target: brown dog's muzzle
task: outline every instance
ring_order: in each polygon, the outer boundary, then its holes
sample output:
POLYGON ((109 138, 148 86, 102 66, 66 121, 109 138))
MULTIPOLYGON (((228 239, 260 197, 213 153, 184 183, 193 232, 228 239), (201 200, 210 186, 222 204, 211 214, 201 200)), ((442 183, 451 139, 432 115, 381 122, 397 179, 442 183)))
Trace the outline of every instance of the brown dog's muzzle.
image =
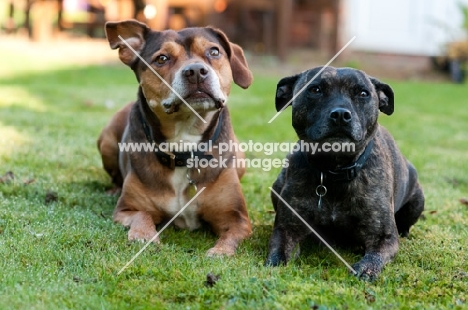
POLYGON ((185 93, 184 98, 190 103, 192 103, 209 100, 214 102, 214 107, 217 109, 224 107, 225 99, 221 92, 219 82, 214 82, 217 77, 207 65, 201 62, 194 62, 196 63, 191 63, 182 68, 180 73, 184 89, 183 93, 185 93))
POLYGON ((200 84, 204 82, 204 81, 207 77, 209 73, 208 69, 204 64, 200 63, 193 63, 188 65, 183 69, 182 73, 189 83, 194 84, 200 84))

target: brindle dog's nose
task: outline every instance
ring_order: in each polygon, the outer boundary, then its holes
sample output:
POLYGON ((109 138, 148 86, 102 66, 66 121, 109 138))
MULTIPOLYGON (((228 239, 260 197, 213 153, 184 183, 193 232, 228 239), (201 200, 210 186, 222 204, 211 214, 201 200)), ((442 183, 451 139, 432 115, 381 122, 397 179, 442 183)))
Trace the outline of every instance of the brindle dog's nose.
POLYGON ((329 118, 330 118, 332 122, 338 126, 343 126, 350 122, 352 120, 352 116, 350 111, 346 109, 342 108, 336 108, 331 111, 329 118))
POLYGON ((202 83, 206 78, 207 77, 209 72, 206 66, 200 63, 193 63, 184 68, 182 74, 186 77, 189 82, 189 83, 196 84, 202 83))

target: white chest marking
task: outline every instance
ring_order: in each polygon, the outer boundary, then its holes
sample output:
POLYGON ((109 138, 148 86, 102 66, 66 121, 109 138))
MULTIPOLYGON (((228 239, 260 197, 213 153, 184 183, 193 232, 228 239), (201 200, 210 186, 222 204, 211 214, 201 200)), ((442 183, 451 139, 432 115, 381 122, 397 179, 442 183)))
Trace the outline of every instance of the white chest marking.
MULTIPOLYGON (((189 200, 184 195, 184 191, 187 187, 189 183, 186 176, 187 168, 175 168, 174 172, 170 180, 172 186, 175 192, 175 197, 170 200, 167 206, 167 210, 172 217, 178 212, 186 205, 189 200)), ((185 209, 174 221, 174 223, 177 227, 192 230, 199 228, 201 224, 198 217, 197 212, 198 207, 196 201, 195 201, 185 208, 185 209)))
MULTIPOLYGON (((168 139, 167 142, 177 143, 181 143, 183 148, 185 142, 188 146, 189 144, 201 142, 200 141, 202 137, 200 133, 194 126, 197 120, 195 115, 185 122, 179 122, 175 124, 174 133, 173 138, 168 139)), ((189 151, 189 149, 185 150, 176 150, 180 152, 185 151, 189 151)))
MULTIPOLYGON (((198 130, 193 126, 199 119, 193 114, 189 119, 175 124, 175 128, 174 136, 166 141, 166 142, 178 145, 176 149, 171 148, 169 144, 169 150, 177 152, 184 152, 191 151, 190 146, 199 142, 202 137, 198 130)), ((183 167, 176 167, 170 179, 170 182, 174 191, 175 197, 170 200, 167 206, 167 211, 173 216, 183 208, 191 198, 184 197, 184 192, 189 185, 189 181, 187 177, 187 168, 183 167)), ((198 206, 195 200, 174 220, 174 224, 178 227, 193 230, 199 228, 201 225, 197 213, 198 206)))

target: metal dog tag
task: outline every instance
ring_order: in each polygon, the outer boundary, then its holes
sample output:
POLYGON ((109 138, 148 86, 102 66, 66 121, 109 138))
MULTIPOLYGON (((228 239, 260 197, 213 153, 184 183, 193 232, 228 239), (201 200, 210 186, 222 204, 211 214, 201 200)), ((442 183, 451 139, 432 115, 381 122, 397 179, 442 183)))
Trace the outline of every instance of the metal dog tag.
POLYGON ((191 180, 190 179, 187 192, 189 199, 193 198, 196 195, 197 191, 197 187, 195 183, 191 180))
MULTIPOLYGON (((187 169, 187 171, 186 176, 189 182, 187 192, 189 199, 193 198, 196 195, 197 191, 197 187, 196 183, 190 176, 190 169, 187 169)), ((200 175, 200 170, 201 169, 197 168, 198 176, 200 175)), ((193 157, 193 151, 192 153, 192 159, 193 157)))
POLYGON ((319 196, 318 205, 318 209, 321 210, 322 202, 322 197, 326 195, 327 191, 327 189, 323 184, 323 173, 321 173, 321 178, 320 183, 322 183, 318 185, 315 190, 317 196, 319 196))

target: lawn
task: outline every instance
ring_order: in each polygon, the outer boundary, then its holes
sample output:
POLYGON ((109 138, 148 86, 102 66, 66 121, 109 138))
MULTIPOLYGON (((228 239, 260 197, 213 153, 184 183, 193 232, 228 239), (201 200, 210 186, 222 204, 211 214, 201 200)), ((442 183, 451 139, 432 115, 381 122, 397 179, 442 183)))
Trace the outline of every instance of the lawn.
MULTIPOLYGON (((4 176, 0 188, 0 309, 220 309, 464 309, 468 308, 468 206, 460 201, 468 196, 468 86, 459 85, 388 81, 394 88, 396 99, 394 116, 381 116, 380 120, 393 134, 402 151, 417 167, 426 197, 424 217, 413 228, 409 238, 400 240, 400 251, 395 260, 385 267, 380 277, 373 283, 363 282, 351 276, 345 266, 324 246, 311 246, 286 267, 263 268, 274 217, 268 188, 276 178, 278 168, 267 172, 252 167, 241 182, 253 224, 253 235, 240 246, 235 258, 205 258, 205 252, 214 244, 216 237, 206 230, 191 232, 169 228, 161 234, 162 246, 149 246, 121 275, 116 274, 141 248, 143 244, 126 242, 126 229, 113 223, 111 217, 116 198, 104 194, 111 181, 102 169, 95 138, 117 108, 135 98, 137 84, 131 71, 119 63, 95 65, 74 65, 48 57, 38 57, 29 51, 19 53, 1 49, 0 57, 0 177, 11 171, 15 178, 4 176), (203 284, 209 272, 220 276, 212 288, 203 284)), ((275 114, 274 97, 275 85, 281 76, 268 76, 255 69, 255 83, 246 91, 234 86, 229 103, 235 130, 240 140, 262 142, 294 142, 295 134, 291 126, 290 109, 270 124, 266 122, 275 114)), ((350 263, 356 262, 361 254, 338 248, 338 252, 350 263)), ((248 153, 249 158, 266 156, 259 153, 248 153)))

